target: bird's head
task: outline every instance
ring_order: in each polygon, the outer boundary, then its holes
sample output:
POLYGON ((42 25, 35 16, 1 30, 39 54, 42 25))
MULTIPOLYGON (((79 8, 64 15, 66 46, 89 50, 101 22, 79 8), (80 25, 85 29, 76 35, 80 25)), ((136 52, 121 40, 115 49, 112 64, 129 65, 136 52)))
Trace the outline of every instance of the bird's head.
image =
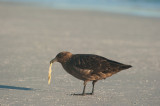
POLYGON ((67 61, 67 60, 71 58, 72 54, 73 53, 68 52, 64 51, 66 52, 61 52, 57 54, 55 58, 50 61, 50 63, 58 62, 63 63, 67 61))
POLYGON ((50 64, 48 76, 48 84, 50 84, 51 79, 51 75, 52 69, 51 71, 52 63, 57 62, 59 62, 63 64, 64 63, 72 57, 72 53, 68 52, 61 52, 58 54, 57 55, 54 59, 53 58, 50 62, 50 64))

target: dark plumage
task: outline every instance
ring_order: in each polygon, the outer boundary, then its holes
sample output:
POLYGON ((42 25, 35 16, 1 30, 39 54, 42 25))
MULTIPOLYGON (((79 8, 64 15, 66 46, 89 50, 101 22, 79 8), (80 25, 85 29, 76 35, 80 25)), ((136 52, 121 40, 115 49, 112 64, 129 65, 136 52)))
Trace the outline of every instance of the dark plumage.
POLYGON ((107 59, 101 56, 90 54, 73 54, 69 52, 60 52, 55 58, 50 61, 50 63, 57 62, 61 63, 63 67, 68 73, 77 78, 84 81, 84 86, 83 90, 82 95, 85 95, 85 88, 88 81, 92 81, 92 83, 93 85, 91 94, 95 93, 94 92, 94 87, 95 83, 99 80, 104 79, 111 76, 116 73, 122 70, 127 69, 133 66, 129 65, 127 65, 117 62, 107 59))

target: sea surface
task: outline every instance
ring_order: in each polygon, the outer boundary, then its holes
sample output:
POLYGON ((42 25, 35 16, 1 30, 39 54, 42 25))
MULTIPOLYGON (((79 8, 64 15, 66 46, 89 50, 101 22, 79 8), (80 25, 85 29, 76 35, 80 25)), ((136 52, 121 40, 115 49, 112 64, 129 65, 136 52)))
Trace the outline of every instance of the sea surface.
POLYGON ((52 8, 61 9, 84 10, 102 11, 106 11, 109 12, 125 14, 134 15, 150 17, 156 17, 160 18, 160 0, 0 0, 0 1, 13 2, 30 3, 31 3, 43 6, 47 6, 52 8))

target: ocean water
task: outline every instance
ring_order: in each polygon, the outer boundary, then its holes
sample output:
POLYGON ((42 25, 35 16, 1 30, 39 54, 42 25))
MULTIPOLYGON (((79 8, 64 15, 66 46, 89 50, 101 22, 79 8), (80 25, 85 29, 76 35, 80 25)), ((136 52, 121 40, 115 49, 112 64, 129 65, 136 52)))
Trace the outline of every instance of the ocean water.
POLYGON ((156 17, 160 18, 160 0, 0 0, 0 1, 13 2, 33 3, 43 6, 47 6, 52 8, 61 9, 70 9, 87 10, 100 11, 104 11, 116 13, 126 14, 142 16, 151 17, 156 17))

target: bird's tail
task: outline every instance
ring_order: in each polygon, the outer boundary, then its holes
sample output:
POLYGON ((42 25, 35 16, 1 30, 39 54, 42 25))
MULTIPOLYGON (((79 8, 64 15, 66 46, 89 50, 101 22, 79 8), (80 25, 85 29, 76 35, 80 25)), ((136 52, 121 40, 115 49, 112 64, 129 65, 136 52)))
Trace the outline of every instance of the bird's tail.
POLYGON ((120 65, 120 70, 124 70, 132 67, 131 65, 122 65, 121 67, 120 65))

